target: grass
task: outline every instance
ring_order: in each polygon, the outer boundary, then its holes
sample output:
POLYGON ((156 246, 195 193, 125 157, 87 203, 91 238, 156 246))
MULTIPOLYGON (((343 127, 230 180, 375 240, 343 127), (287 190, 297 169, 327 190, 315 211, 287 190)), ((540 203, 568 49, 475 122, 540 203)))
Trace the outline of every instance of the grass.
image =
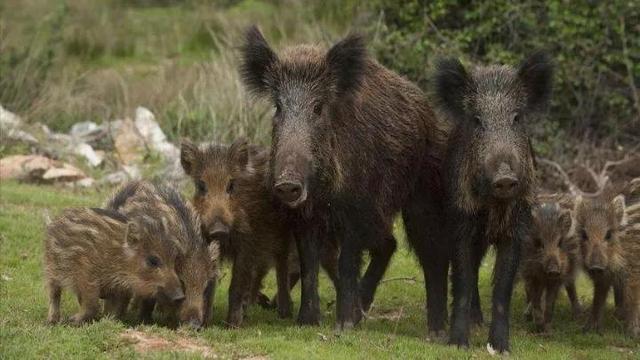
MULTIPOLYGON (((43 288, 41 265, 44 209, 55 215, 64 207, 101 204, 109 192, 92 190, 79 192, 61 188, 2 182, 0 186, 0 358, 128 358, 137 354, 132 343, 120 336, 129 328, 170 340, 184 339, 209 347, 219 358, 305 358, 309 359, 396 358, 488 358, 488 354, 484 348, 487 332, 486 327, 474 331, 470 351, 459 350, 425 338, 424 295, 421 273, 412 254, 402 245, 397 252, 386 275, 386 279, 415 277, 416 281, 395 280, 384 282, 380 285, 370 317, 354 331, 338 334, 333 331, 334 311, 332 304, 335 294, 326 277, 322 277, 320 290, 324 319, 322 327, 298 327, 290 320, 279 320, 274 312, 252 307, 241 330, 226 330, 221 325, 225 315, 229 270, 225 267, 225 275, 215 297, 214 326, 200 332, 193 332, 183 329, 171 330, 158 326, 138 326, 132 322, 124 323, 107 318, 81 328, 45 325, 47 301, 43 288)), ((639 358, 640 345, 624 336, 621 323, 613 319, 611 303, 607 309, 604 335, 581 334, 581 322, 571 320, 568 302, 563 294, 559 301, 552 335, 543 337, 529 334, 529 324, 523 320, 523 291, 520 284, 514 295, 512 323, 512 353, 515 358, 590 359, 639 358)), ((489 302, 491 259, 483 265, 481 273, 481 289, 486 319, 489 302)), ((182 351, 170 352, 159 351, 145 355, 162 358, 191 358, 199 355, 182 351)), ((582 302, 588 305, 591 288, 585 278, 580 278, 579 292, 582 302)), ((63 314, 68 316, 76 310, 75 300, 67 292, 63 299, 63 314)), ((270 275, 265 285, 267 294, 275 293, 274 276, 270 275)), ((404 245, 404 236, 399 226, 396 234, 404 245)), ((300 294, 297 287, 293 294, 296 300, 300 294)))

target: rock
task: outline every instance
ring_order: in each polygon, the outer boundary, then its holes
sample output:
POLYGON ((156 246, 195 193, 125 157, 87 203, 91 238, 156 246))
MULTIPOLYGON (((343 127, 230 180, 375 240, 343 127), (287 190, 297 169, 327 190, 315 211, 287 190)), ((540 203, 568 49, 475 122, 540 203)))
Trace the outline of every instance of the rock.
POLYGON ((81 180, 88 177, 81 170, 69 164, 53 160, 43 156, 37 155, 16 155, 0 159, 0 179, 4 180, 11 179, 30 181, 61 182, 65 182, 81 180))
POLYGON ((61 181, 62 182, 77 181, 83 179, 87 177, 81 170, 71 165, 64 163, 63 162, 61 167, 51 167, 42 175, 42 179, 46 181, 53 182, 61 181))
POLYGON ((94 179, 90 177, 86 177, 73 183, 75 185, 74 186, 86 188, 91 187, 95 184, 95 180, 94 179))
POLYGON ((129 165, 142 162, 146 151, 145 143, 143 138, 139 134, 134 123, 129 119, 125 119, 115 132, 114 139, 114 145, 118 156, 121 162, 125 165, 129 165))
POLYGON ((16 142, 25 143, 31 145, 35 145, 39 143, 38 139, 24 129, 24 125, 20 117, 5 109, 0 104, 0 137, 5 141, 7 140, 16 142))
POLYGON ((129 180, 135 180, 141 178, 141 172, 137 166, 122 166, 123 169, 113 173, 107 175, 101 180, 104 182, 113 185, 119 184, 129 180))
POLYGON ((77 142, 83 142, 95 147, 108 133, 108 124, 97 125, 96 123, 89 121, 85 121, 74 124, 71 129, 69 135, 77 142))
POLYGON ((90 165, 94 167, 99 166, 103 162, 104 158, 104 152, 102 156, 97 153, 91 146, 85 143, 78 143, 74 149, 74 153, 85 158, 90 165))
POLYGON ((80 122, 73 125, 70 130, 70 135, 77 138, 80 138, 98 129, 98 125, 96 123, 89 121, 83 121, 85 122, 80 122))
POLYGON ((22 126, 22 121, 20 117, 11 112, 7 110, 0 104, 0 130, 4 131, 15 128, 22 126))
POLYGON ((174 160, 179 158, 179 149, 174 145, 168 141, 166 136, 157 122, 152 112, 143 107, 138 107, 136 110, 135 124, 137 129, 147 145, 148 148, 159 153, 169 162, 173 162, 174 160))

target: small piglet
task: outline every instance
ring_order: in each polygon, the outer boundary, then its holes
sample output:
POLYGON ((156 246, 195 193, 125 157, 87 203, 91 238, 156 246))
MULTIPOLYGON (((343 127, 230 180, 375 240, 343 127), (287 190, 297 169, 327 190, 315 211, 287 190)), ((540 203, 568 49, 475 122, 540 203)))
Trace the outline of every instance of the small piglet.
POLYGON ((71 324, 78 325, 91 321, 99 315, 100 299, 114 299, 113 303, 119 304, 118 309, 110 309, 122 314, 128 302, 116 301, 133 295, 144 298, 155 296, 159 291, 174 301, 183 300, 184 294, 175 271, 176 247, 159 234, 158 224, 153 222, 140 222, 129 218, 115 211, 96 208, 77 208, 67 210, 58 218, 49 224, 46 231, 44 264, 46 285, 49 296, 48 322, 52 324, 60 322, 60 304, 62 288, 67 288, 76 294, 81 310, 70 318, 71 324))
POLYGON ((580 247, 572 232, 572 218, 569 210, 562 209, 558 203, 552 202, 542 202, 532 208, 532 228, 530 237, 524 242, 522 256, 521 269, 527 296, 536 332, 549 332, 555 302, 560 288, 564 285, 571 303, 575 318, 582 312, 576 292, 575 281, 580 265, 580 247))

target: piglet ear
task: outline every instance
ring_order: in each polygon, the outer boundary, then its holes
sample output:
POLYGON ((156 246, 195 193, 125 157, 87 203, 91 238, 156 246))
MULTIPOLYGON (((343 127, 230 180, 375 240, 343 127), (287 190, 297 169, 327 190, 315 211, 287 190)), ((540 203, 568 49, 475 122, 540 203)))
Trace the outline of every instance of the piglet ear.
POLYGON ((617 224, 623 225, 624 224, 625 212, 625 200, 624 195, 618 195, 612 200, 612 204, 614 213, 614 218, 617 224))
POLYGON ((363 36, 359 34, 351 34, 334 45, 330 48, 326 56, 326 60, 330 70, 335 79, 338 96, 357 90, 361 83, 364 71, 367 54, 365 43, 363 36))
POLYGON ((277 56, 271 48, 258 28, 254 25, 247 30, 245 36, 245 42, 242 48, 242 63, 240 69, 241 76, 244 83, 250 91, 258 95, 263 94, 268 90, 268 85, 266 79, 267 74, 272 65, 278 61, 277 56))
POLYGON ((199 166, 199 162, 201 158, 201 153, 197 145, 193 144, 192 142, 187 139, 182 141, 180 157, 182 167, 187 175, 192 176, 195 170, 199 166))
POLYGON ((229 155, 232 162, 237 168, 238 170, 242 171, 246 170, 249 164, 249 148, 248 139, 242 137, 235 140, 231 145, 229 151, 229 155))
POLYGON ((129 246, 133 246, 137 245, 139 241, 140 231, 138 224, 132 221, 128 221, 125 228, 124 239, 124 243, 129 246))
POLYGON ((559 224, 561 231, 563 235, 567 236, 570 234, 572 227, 572 219, 571 212, 567 210, 561 210, 559 220, 559 224))
POLYGON ((546 106, 550 97, 552 88, 553 66, 549 57, 545 52, 539 51, 534 53, 524 60, 521 64, 518 71, 518 76, 525 88, 527 95, 527 105, 530 110, 538 110, 546 106))
POLYGON ((443 59, 439 60, 436 66, 435 85, 436 94, 444 110, 456 117, 464 117, 464 99, 467 94, 472 88, 472 81, 464 67, 458 59, 451 58, 449 59, 443 59))

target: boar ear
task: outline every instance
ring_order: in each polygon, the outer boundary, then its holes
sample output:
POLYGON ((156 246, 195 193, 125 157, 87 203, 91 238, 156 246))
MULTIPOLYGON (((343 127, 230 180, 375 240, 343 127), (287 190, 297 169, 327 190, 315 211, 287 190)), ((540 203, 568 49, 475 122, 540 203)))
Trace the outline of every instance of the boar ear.
POLYGON ((243 137, 237 139, 231 144, 229 152, 231 160, 234 165, 238 167, 238 170, 243 171, 246 169, 249 163, 249 149, 248 140, 243 137))
POLYGON ((436 94, 444 109, 456 117, 464 115, 464 106, 463 101, 465 94, 469 92, 472 82, 467 72, 458 59, 452 58, 448 59, 443 59, 439 60, 436 66, 435 85, 436 94))
POLYGON ((266 80, 266 75, 272 65, 278 61, 277 56, 271 48, 258 28, 254 25, 247 30, 245 36, 245 43, 242 48, 242 63, 240 69, 241 76, 245 84, 250 91, 258 94, 262 94, 266 92, 268 88, 266 80))
POLYGON ((359 34, 351 34, 331 47, 326 56, 326 60, 330 70, 335 78, 338 95, 346 94, 357 89, 361 83, 363 73, 367 54, 365 43, 363 36, 359 34))
POLYGON ((559 220, 559 224, 561 231, 562 234, 566 236, 571 232, 572 226, 572 219, 571 212, 567 210, 561 210, 559 220))
POLYGON ((525 88, 527 95, 527 105, 529 109, 536 110, 545 107, 551 94, 553 69, 551 61, 545 52, 540 51, 531 55, 521 63, 518 72, 518 76, 525 88))
POLYGON ((199 165, 198 163, 201 157, 200 148, 187 139, 182 141, 180 157, 181 164, 184 170, 187 175, 192 176, 195 170, 199 165))
POLYGON ((124 237, 124 242, 126 245, 133 246, 137 245, 139 241, 139 230, 138 226, 135 222, 129 221, 126 225, 124 237))
POLYGON ((625 200, 624 195, 617 195, 612 201, 613 210, 614 214, 614 218, 617 224, 622 225, 623 225, 624 221, 625 209, 625 200))

